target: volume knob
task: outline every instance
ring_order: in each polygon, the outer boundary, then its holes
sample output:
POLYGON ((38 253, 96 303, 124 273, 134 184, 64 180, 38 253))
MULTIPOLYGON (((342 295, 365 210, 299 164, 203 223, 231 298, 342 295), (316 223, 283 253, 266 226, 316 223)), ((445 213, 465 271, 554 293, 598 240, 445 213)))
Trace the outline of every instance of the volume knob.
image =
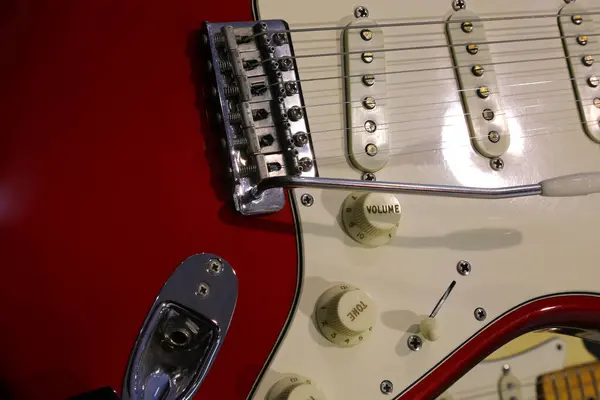
POLYGON ((321 333, 326 339, 336 344, 343 346, 350 347, 362 342, 371 333, 376 317, 376 311, 371 297, 366 293, 354 286, 347 284, 340 284, 330 288, 321 295, 317 301, 315 313, 318 326, 321 333))
POLYGON ((360 243, 375 247, 383 245, 391 241, 395 234, 400 222, 401 214, 401 207, 397 197, 391 194, 379 193, 353 193, 344 200, 342 219, 347 232, 353 239, 360 243))
POLYGON ((314 400, 326 400, 324 394, 308 379, 302 376, 294 374, 289 374, 289 375, 279 380, 269 391, 267 395, 267 400, 305 400, 309 399, 314 400))

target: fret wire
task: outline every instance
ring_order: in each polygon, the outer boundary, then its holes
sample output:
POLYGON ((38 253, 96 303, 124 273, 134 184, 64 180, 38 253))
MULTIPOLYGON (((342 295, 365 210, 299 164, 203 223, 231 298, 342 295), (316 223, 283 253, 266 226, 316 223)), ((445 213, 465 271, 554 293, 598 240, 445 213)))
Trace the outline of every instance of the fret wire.
POLYGON ((589 367, 589 372, 591 376, 596 398, 596 400, 600 400, 600 396, 598 386, 595 375, 595 370, 593 367, 589 367))
POLYGON ((568 378, 567 372, 565 370, 563 373, 563 378, 565 382, 568 399, 568 400, 572 400, 572 395, 570 385, 568 378))
POLYGON ((585 393, 583 382, 578 368, 574 370, 577 378, 581 394, 581 396, 582 400, 586 400, 585 393))
POLYGON ((555 376, 553 374, 551 377, 552 386, 554 391, 555 397, 558 400, 559 400, 559 393, 557 385, 555 376))

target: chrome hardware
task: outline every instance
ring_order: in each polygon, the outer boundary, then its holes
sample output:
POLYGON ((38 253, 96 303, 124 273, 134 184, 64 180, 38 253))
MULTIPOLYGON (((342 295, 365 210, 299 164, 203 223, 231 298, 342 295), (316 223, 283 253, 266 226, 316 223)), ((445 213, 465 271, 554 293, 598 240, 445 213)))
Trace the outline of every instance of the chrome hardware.
POLYGON ((123 388, 123 400, 190 400, 204 379, 214 360, 227 333, 237 300, 238 286, 236 274, 226 261, 212 254, 198 254, 188 258, 177 267, 159 293, 144 322, 129 360, 123 388))
POLYGON ((314 203, 314 199, 312 195, 304 193, 301 197, 301 202, 304 206, 309 207, 311 207, 314 203))
POLYGON ((461 29, 466 33, 470 33, 473 31, 474 27, 472 22, 466 21, 461 24, 461 29))
POLYGON ((225 69, 213 68, 214 84, 219 102, 216 112, 223 115, 218 124, 225 138, 225 148, 232 179, 232 195, 236 209, 244 215, 263 214, 279 211, 286 204, 283 190, 275 188, 264 193, 258 198, 247 196, 250 191, 259 181, 272 177, 289 175, 307 177, 318 176, 312 142, 310 138, 306 112, 302 98, 302 89, 293 53, 291 38, 285 31, 287 27, 284 21, 269 20, 260 22, 224 23, 206 23, 206 29, 212 65, 224 65, 225 69), (252 54, 251 58, 244 58, 248 54, 252 54))
POLYGON ((502 199, 533 196, 558 197, 574 197, 600 193, 600 172, 591 172, 562 176, 549 179, 536 184, 495 188, 471 187, 444 185, 433 185, 396 182, 372 182, 360 180, 329 178, 310 178, 286 176, 268 178, 260 182, 252 191, 251 195, 258 196, 263 192, 272 188, 297 188, 301 187, 308 188, 344 190, 349 191, 371 191, 412 195, 482 199, 502 199))
POLYGON ((490 160, 490 167, 495 171, 501 171, 504 167, 504 163, 503 159, 499 158, 495 158, 490 160))
POLYGON ((393 391, 393 386, 392 382, 388 380, 383 380, 380 385, 380 389, 381 393, 388 395, 392 393, 393 391))
POLYGON ((469 275, 472 269, 471 263, 465 260, 462 260, 458 262, 456 267, 457 271, 460 275, 465 276, 469 275))
POLYGON ((487 313, 485 309, 481 307, 479 307, 474 310, 474 314, 475 318, 479 321, 484 321, 487 317, 487 313))
POLYGON ((453 0, 452 5, 453 9, 456 11, 462 10, 466 8, 466 1, 464 0, 453 0))
POLYGON ((375 174, 367 172, 366 172, 361 175, 361 179, 367 181, 375 181, 376 179, 376 178, 375 174))
POLYGON ((368 63, 372 63, 374 59, 374 56, 372 52, 365 52, 361 54, 361 58, 363 62, 368 63))
POLYGON ((369 29, 362 29, 360 33, 361 38, 366 41, 369 41, 373 38, 373 34, 371 30, 369 29))
POLYGON ((363 6, 359 6, 354 10, 354 14, 355 18, 366 18, 369 16, 369 12, 367 8, 363 6))
POLYGON ((413 351, 417 351, 421 349, 423 342, 420 336, 416 335, 410 335, 407 341, 407 345, 409 349, 413 351))

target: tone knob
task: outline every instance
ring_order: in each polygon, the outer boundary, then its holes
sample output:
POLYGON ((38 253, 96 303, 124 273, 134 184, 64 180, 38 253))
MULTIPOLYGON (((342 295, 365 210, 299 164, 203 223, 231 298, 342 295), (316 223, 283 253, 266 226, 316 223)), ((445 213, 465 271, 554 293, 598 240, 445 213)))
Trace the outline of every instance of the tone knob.
POLYGON ((277 382, 269 391, 267 395, 267 400, 317 400, 326 400, 324 395, 308 378, 294 374, 289 374, 277 382))
POLYGON ((342 283, 331 287, 320 296, 316 304, 316 322, 322 335, 331 342, 342 346, 350 347, 362 342, 372 331, 376 317, 376 309, 370 296, 358 288, 349 284, 342 283))
POLYGON ((343 206, 342 219, 347 232, 353 239, 360 243, 370 246, 380 246, 390 242, 395 235, 400 222, 401 214, 401 207, 397 197, 391 194, 381 193, 361 193, 357 192, 352 194, 345 199, 343 206))

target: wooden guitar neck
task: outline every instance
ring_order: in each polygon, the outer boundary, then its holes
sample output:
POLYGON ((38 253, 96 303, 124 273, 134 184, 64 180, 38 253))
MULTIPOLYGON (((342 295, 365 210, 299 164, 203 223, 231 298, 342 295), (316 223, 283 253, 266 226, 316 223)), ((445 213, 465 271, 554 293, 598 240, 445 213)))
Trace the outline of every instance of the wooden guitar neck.
POLYGON ((545 400, 579 399, 586 400, 599 399, 600 388, 598 384, 600 381, 600 362, 593 362, 567 368, 542 375, 537 380, 537 398, 545 400))

